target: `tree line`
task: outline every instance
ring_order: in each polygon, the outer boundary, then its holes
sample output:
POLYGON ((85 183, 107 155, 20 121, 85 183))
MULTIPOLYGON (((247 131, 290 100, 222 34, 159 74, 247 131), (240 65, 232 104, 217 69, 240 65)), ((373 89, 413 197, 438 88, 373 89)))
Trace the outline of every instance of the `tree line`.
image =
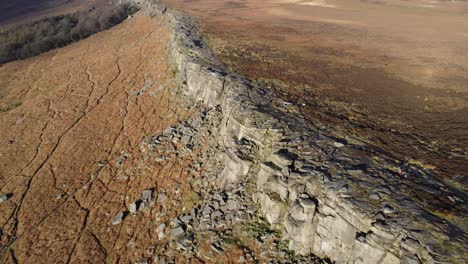
POLYGON ((0 63, 3 63, 19 59, 23 59, 34 56, 48 51, 52 49, 59 48, 88 37, 93 34, 100 31, 105 30, 121 22, 137 11, 136 7, 129 4, 122 4, 120 5, 105 6, 98 8, 94 8, 76 13, 51 17, 12 27, 5 31, 0 33, 0 63))

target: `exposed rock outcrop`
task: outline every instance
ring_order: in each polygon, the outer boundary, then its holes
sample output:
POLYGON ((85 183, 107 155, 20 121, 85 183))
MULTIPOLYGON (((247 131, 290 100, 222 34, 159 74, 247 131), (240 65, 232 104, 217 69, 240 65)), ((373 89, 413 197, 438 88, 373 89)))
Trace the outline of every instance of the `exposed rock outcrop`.
POLYGON ((282 233, 284 239, 289 241, 289 248, 299 254, 313 254, 342 263, 465 263, 467 240, 465 215, 466 207, 466 196, 419 166, 408 166, 358 139, 343 136, 340 132, 316 122, 306 122, 292 110, 297 106, 277 102, 270 97, 267 89, 254 85, 243 77, 228 73, 215 59, 203 42, 197 27, 185 14, 159 6, 158 2, 144 1, 139 3, 151 14, 162 14, 168 18, 173 27, 173 39, 170 47, 181 87, 188 96, 202 103, 209 108, 220 108, 220 120, 211 124, 210 131, 219 152, 208 160, 218 171, 214 172, 218 188, 229 191, 241 181, 250 181, 256 187, 248 192, 254 202, 259 204, 265 217, 271 225, 282 233), (453 217, 445 217, 440 212, 453 212, 453 217))

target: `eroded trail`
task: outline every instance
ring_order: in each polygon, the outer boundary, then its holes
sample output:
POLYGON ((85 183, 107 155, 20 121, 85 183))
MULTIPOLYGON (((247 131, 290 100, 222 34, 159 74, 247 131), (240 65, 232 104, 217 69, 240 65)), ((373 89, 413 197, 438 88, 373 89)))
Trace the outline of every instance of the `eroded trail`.
POLYGON ((52 259, 56 262, 80 262, 88 260, 95 262, 136 260, 147 255, 156 229, 159 208, 151 208, 119 225, 112 225, 112 219, 120 212, 126 211, 132 202, 140 198, 143 190, 155 189, 158 183, 170 187, 178 177, 186 177, 181 170, 190 161, 191 156, 158 163, 145 157, 140 145, 143 140, 190 116, 191 110, 178 108, 173 89, 175 85, 173 70, 168 63, 167 44, 170 37, 169 31, 162 19, 151 19, 141 14, 110 30, 93 36, 79 43, 27 60, 10 63, 1 67, 0 116, 0 193, 7 193, 12 196, 0 206, 1 249, 0 262, 34 263, 52 259))

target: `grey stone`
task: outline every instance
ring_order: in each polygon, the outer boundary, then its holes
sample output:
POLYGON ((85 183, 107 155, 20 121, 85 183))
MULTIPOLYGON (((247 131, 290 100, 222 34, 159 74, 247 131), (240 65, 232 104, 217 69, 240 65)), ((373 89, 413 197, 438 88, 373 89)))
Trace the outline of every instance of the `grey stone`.
POLYGON ((228 225, 224 219, 222 218, 218 218, 220 219, 215 220, 215 224, 216 228, 223 228, 228 227, 228 225))
POLYGON ((191 137, 192 136, 184 135, 181 140, 183 143, 188 144, 186 143, 190 142, 191 138, 191 137))
POLYGON ((310 209, 315 209, 317 204, 315 200, 311 198, 305 198, 304 200, 304 198, 300 200, 301 205, 305 208, 310 209))
POLYGON ((215 212, 211 213, 211 218, 218 218, 222 216, 223 214, 222 215, 221 211, 213 211, 215 212))
POLYGON ((340 188, 339 191, 339 192, 344 193, 348 192, 348 187, 346 186, 344 186, 340 188))
POLYGON ((163 202, 167 199, 167 195, 163 194, 158 194, 157 199, 157 201, 158 203, 163 202))
POLYGON ((224 252, 224 250, 219 243, 215 243, 211 244, 211 247, 215 252, 220 253, 224 252))
POLYGON ((158 139, 162 142, 170 140, 172 137, 170 136, 162 135, 161 137, 160 135, 158 139))
POLYGON ((383 211, 383 213, 387 215, 390 214, 394 213, 394 211, 393 207, 389 205, 385 205, 383 211))
POLYGON ((297 170, 301 169, 304 165, 304 162, 299 160, 295 160, 294 163, 294 168, 297 170))
POLYGON ((378 213, 375 217, 376 220, 385 220, 385 215, 384 217, 383 213, 378 213))
POLYGON ((200 222, 197 228, 199 229, 197 230, 204 231, 206 230, 209 229, 209 224, 208 226, 207 222, 203 221, 201 222, 200 222))
POLYGON ((366 236, 364 235, 358 235, 356 239, 360 242, 363 243, 367 242, 366 241, 366 236))
POLYGON ((174 255, 173 251, 171 250, 167 250, 165 253, 166 256, 171 257, 174 255))
POLYGON ((186 148, 188 152, 194 151, 193 150, 195 146, 192 144, 186 144, 185 146, 185 150, 186 148))
POLYGON ((183 223, 187 224, 191 222, 192 220, 192 216, 190 215, 182 215, 184 216, 180 216, 179 218, 183 223))
POLYGON ((177 242, 176 243, 176 248, 180 251, 187 251, 187 249, 183 243, 179 241, 177 242))
POLYGON ((193 208, 192 209, 190 212, 190 216, 191 214, 192 219, 195 219, 197 215, 197 209, 193 208))
POLYGON ((401 260, 401 264, 421 264, 421 262, 418 258, 417 255, 412 255, 414 256, 403 256, 401 260))
POLYGON ((0 197, 0 203, 6 202, 9 198, 8 194, 1 194, 0 197))
POLYGON ((120 212, 122 213, 119 213, 114 217, 112 221, 112 225, 116 225, 121 223, 125 218, 126 214, 125 212, 120 212))
POLYGON ((143 201, 139 201, 141 202, 137 203, 138 207, 138 211, 141 211, 146 208, 147 203, 143 201))
POLYGON ((131 214, 136 214, 138 211, 138 207, 136 202, 135 202, 131 204, 130 203, 129 210, 131 214))
POLYGON ((375 200, 380 200, 381 198, 379 194, 377 193, 371 193, 369 196, 370 199, 375 200))
POLYGON ((180 226, 181 222, 178 218, 174 218, 171 222, 171 224, 173 227, 177 227, 180 226))
POLYGON ((151 190, 144 190, 142 193, 142 200, 146 202, 150 201, 152 198, 153 190, 149 189, 151 190))
POLYGON ((157 162, 161 162, 165 160, 167 158, 164 156, 159 156, 155 158, 156 163, 157 162))
POLYGON ((225 208, 226 208, 231 211, 238 210, 240 206, 239 201, 233 200, 229 200, 226 205, 225 208))
POLYGON ((123 154, 116 160, 115 165, 117 167, 118 167, 122 166, 123 162, 127 159, 127 155, 125 154, 123 154))
POLYGON ((178 240, 176 244, 180 248, 178 249, 185 250, 185 251, 191 248, 192 248, 193 244, 194 236, 192 233, 187 233, 178 240))
POLYGON ((200 127, 203 121, 201 119, 197 118, 198 119, 193 120, 191 124, 192 124, 192 126, 196 128, 200 127))
POLYGON ((175 238, 183 234, 184 233, 184 229, 182 227, 178 227, 173 229, 172 229, 170 233, 171 238, 175 238))
POLYGON ((165 233, 164 232, 166 227, 167 226, 163 223, 161 224, 157 227, 157 231, 158 239, 161 240, 165 237, 165 233))
POLYGON ((185 145, 187 146, 183 148, 183 152, 189 153, 192 152, 192 147, 189 143, 188 145, 185 145))
POLYGON ((337 148, 341 148, 345 146, 345 145, 339 142, 334 142, 333 145, 337 148))
POLYGON ((171 127, 166 128, 163 132, 162 135, 167 136, 171 135, 173 131, 173 128, 171 127))
POLYGON ((403 242, 404 247, 408 250, 416 251, 420 246, 420 243, 415 239, 409 237, 405 237, 407 238, 403 239, 404 244, 403 242))
POLYGON ((151 92, 151 96, 156 96, 160 91, 164 90, 164 85, 161 84, 158 88, 151 92))
POLYGON ((166 260, 165 257, 161 256, 158 256, 154 258, 154 263, 159 264, 166 264, 166 260))
POLYGON ((212 206, 206 205, 203 210, 202 213, 203 216, 206 217, 210 215, 213 210, 211 207, 212 206))

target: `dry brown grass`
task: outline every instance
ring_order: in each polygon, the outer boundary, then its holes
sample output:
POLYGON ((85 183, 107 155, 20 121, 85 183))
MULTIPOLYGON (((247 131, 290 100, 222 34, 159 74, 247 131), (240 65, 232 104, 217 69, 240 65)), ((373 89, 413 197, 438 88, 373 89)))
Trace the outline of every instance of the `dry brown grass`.
POLYGON ((0 262, 38 263, 48 260, 56 262, 90 262, 99 263, 119 261, 129 263, 151 258, 150 248, 157 240, 156 227, 180 209, 169 205, 163 210, 167 218, 161 217, 161 206, 151 205, 138 215, 129 217, 120 225, 112 225, 111 221, 117 213, 127 210, 130 203, 140 198, 142 190, 154 188, 188 189, 179 183, 186 183, 184 170, 194 157, 176 158, 158 164, 139 148, 145 136, 157 134, 192 114, 189 110, 179 107, 178 98, 171 93, 175 83, 166 48, 171 34, 163 21, 138 15, 109 30, 96 34, 85 40, 26 60, 8 63, 0 67, 1 94, 0 105, 5 106, 17 101, 22 103, 0 113, 0 193, 12 193, 12 197, 0 206, 0 226, 2 233, 0 244, 0 262), (138 93, 150 80, 153 84, 146 92, 138 93), (152 94, 160 86, 165 87, 160 92, 152 94))

